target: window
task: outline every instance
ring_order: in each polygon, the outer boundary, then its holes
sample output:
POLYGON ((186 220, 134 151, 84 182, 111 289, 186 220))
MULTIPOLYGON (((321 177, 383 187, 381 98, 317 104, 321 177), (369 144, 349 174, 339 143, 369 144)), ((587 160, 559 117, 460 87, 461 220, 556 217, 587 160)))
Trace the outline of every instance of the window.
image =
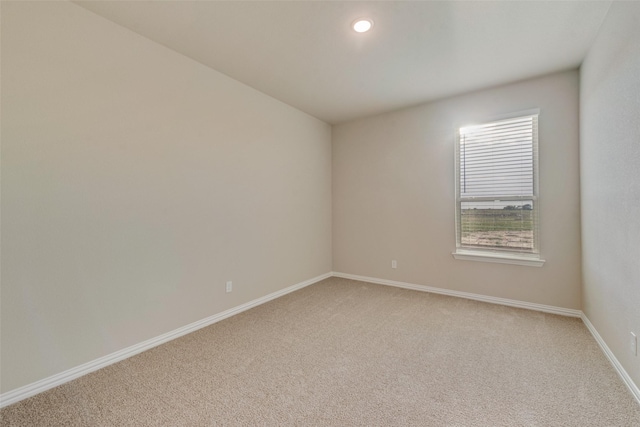
POLYGON ((538 229, 538 155, 538 111, 524 115, 493 122, 459 128, 456 143, 456 251, 453 255, 458 259, 479 260, 541 266, 544 261, 539 259, 538 229))

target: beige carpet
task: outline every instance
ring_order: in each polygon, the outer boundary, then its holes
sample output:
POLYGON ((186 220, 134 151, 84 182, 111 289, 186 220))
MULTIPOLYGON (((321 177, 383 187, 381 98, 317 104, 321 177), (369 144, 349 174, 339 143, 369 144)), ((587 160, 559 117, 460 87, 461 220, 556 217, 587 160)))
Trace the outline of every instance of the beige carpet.
POLYGON ((640 426, 640 407, 629 393, 580 320, 519 309, 335 278, 331 278, 1 410, 2 426, 187 426, 263 425, 400 426, 640 426))

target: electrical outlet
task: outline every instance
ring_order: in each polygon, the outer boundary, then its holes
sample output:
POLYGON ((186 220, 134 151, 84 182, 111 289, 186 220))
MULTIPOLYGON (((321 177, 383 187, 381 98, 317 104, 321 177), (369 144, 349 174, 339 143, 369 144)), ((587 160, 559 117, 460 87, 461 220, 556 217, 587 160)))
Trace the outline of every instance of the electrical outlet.
POLYGON ((232 292, 232 290, 233 286, 232 281, 227 281, 226 284, 226 291, 227 293, 232 292))
POLYGON ((391 267, 394 269, 398 268, 397 267, 397 262, 396 260, 392 260, 391 263, 391 267))
POLYGON ((636 356, 638 355, 637 350, 638 352, 637 336, 632 332, 631 331, 630 346, 630 350, 633 355, 636 356))

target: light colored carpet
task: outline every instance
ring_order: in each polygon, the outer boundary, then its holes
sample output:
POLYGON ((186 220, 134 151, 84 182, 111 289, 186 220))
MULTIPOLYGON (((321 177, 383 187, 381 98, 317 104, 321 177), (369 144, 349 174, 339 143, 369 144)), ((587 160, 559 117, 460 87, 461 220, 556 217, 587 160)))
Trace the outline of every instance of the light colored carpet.
POLYGON ((2 426, 157 426, 296 425, 361 426, 640 426, 640 409, 579 319, 342 279, 331 278, 1 410, 2 426))

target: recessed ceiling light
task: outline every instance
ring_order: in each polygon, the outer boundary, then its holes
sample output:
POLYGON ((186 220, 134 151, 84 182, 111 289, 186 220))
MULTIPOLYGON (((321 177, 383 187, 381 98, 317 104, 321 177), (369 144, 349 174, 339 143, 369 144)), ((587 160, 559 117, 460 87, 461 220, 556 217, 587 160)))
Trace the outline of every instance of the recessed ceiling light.
POLYGON ((365 18, 361 18, 356 20, 352 23, 352 27, 356 32, 361 33, 369 31, 373 26, 373 22, 371 19, 365 18))

